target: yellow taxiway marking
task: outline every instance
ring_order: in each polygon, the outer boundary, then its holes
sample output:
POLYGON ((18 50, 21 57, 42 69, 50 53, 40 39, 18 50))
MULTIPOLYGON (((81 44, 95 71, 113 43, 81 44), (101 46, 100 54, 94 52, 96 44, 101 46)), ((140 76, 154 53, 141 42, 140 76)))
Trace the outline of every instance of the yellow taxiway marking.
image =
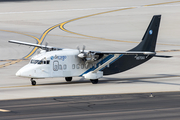
POLYGON ((30 60, 28 59, 18 59, 14 60, 0 60, 0 62, 9 62, 1 65, 0 64, 0 68, 2 68, 13 64, 26 60, 30 60))
MULTIPOLYGON (((27 87, 34 87, 31 85, 23 85, 21 86, 12 86, 0 87, 0 89, 10 88, 14 88, 27 87)), ((41 85, 37 85, 35 86, 39 86, 41 85)))
POLYGON ((10 62, 20 60, 24 61, 27 60, 31 60, 29 59, 9 59, 7 60, 0 60, 0 62, 10 62))
POLYGON ((13 61, 0 65, 0 68, 2 68, 13 64, 23 61, 20 59, 18 60, 13 61))
MULTIPOLYGON (((120 42, 135 43, 140 43, 138 42, 131 41, 127 41, 119 40, 109 39, 98 37, 87 35, 82 34, 67 30, 64 26, 65 26, 65 24, 81 19, 94 16, 103 14, 108 13, 119 11, 133 9, 138 8, 136 7, 130 7, 128 8, 118 9, 104 12, 93 14, 77 18, 61 23, 59 27, 60 27, 60 29, 66 32, 77 35, 85 37, 87 37, 95 39, 110 41, 120 42)), ((153 6, 167 4, 175 3, 180 2, 180 1, 175 1, 171 2, 167 2, 154 4, 144 5, 145 6, 153 6)), ((176 46, 180 46, 180 45, 170 44, 158 44, 161 45, 167 45, 176 46)))
MULTIPOLYGON (((7 32, 15 33, 20 34, 34 38, 36 41, 37 39, 38 44, 42 44, 40 43, 43 42, 36 37, 25 33, 15 31, 5 30, 0 30, 0 31, 7 32)), ((29 54, 24 57, 26 59, 30 57, 37 49, 37 47, 35 47, 29 54)))
MULTIPOLYGON (((85 18, 94 16, 108 13, 120 11, 124 10, 128 10, 138 8, 136 7, 128 7, 126 8, 125 8, 113 10, 108 11, 94 14, 89 15, 85 16, 84 16, 70 20, 67 21, 56 25, 52 27, 51 27, 45 31, 42 35, 40 39, 39 39, 36 37, 28 34, 22 33, 15 31, 4 30, 0 30, 0 31, 9 32, 25 35, 33 38, 37 40, 39 42, 36 44, 42 44, 43 41, 46 36, 50 31, 59 26, 61 30, 62 30, 69 33, 81 36, 90 38, 95 39, 97 39, 109 41, 123 42, 132 43, 138 43, 140 42, 128 41, 119 40, 109 39, 98 37, 87 35, 82 34, 70 31, 64 28, 65 24, 70 23, 70 22, 85 18)), ((180 1, 174 1, 170 2, 167 2, 154 4, 144 5, 145 6, 152 6, 161 5, 175 3, 180 2, 180 1)), ((12 61, 8 63, 1 65, 0 64, 0 68, 5 67, 9 65, 14 64, 23 60, 15 60, 17 61, 12 61)), ((34 54, 37 49, 37 47, 35 47, 29 54, 24 57, 25 59, 30 57, 30 56, 34 54)), ((162 45, 167 45, 180 46, 180 45, 166 44, 159 44, 162 45)))
MULTIPOLYGON (((0 87, 0 89, 6 89, 15 88, 19 88, 32 87, 41 87, 45 86, 49 85, 47 86, 54 85, 66 85, 67 84, 68 86, 68 83, 66 83, 62 82, 64 83, 52 84, 41 84, 33 86, 34 85, 28 85, 14 86, 8 86, 0 87)), ((154 77, 148 78, 149 77, 145 78, 138 78, 141 79, 145 79, 143 80, 149 79, 162 78, 179 78, 180 76, 178 75, 174 75, 176 76, 164 76, 160 77, 162 76, 158 77, 154 77)), ((127 80, 134 80, 137 78, 133 79, 124 79, 127 80)), ((77 83, 73 83, 71 84, 75 84, 77 83)), ((105 79, 105 81, 106 81, 106 80, 105 79)), ((115 79, 115 81, 116 81, 116 80, 115 79)))
POLYGON ((130 8, 125 8, 113 10, 99 13, 89 15, 77 18, 71 20, 61 23, 59 27, 60 27, 60 29, 66 32, 77 35, 85 37, 87 37, 95 39, 105 40, 109 41, 124 42, 133 43, 137 43, 139 42, 130 41, 126 41, 120 40, 108 39, 99 37, 89 36, 91 35, 86 35, 74 32, 68 30, 64 28, 64 25, 73 21, 74 21, 85 18, 94 16, 108 13, 119 11, 133 9, 137 7, 128 7, 130 8))
POLYGON ((10 110, 0 109, 0 112, 12 112, 10 110))
MULTIPOLYGON (((38 44, 41 44, 41 42, 37 37, 27 34, 15 31, 5 30, 0 30, 0 31, 7 32, 15 33, 20 34, 31 37, 37 40, 38 44)), ((17 59, 19 60, 12 61, 8 63, 6 63, 2 65, 0 65, 0 69, 1 68, 14 64, 22 61, 21 59, 17 59)), ((33 49, 29 54, 24 57, 25 59, 29 58, 33 53, 34 55, 34 53, 37 49, 37 47, 33 48, 33 49)))
POLYGON ((178 50, 163 50, 155 51, 159 53, 160 52, 179 52, 180 50, 180 49, 176 49, 178 50))
POLYGON ((144 5, 145 6, 153 6, 160 5, 169 4, 176 3, 180 2, 180 1, 173 1, 171 2, 167 2, 154 4, 144 5))

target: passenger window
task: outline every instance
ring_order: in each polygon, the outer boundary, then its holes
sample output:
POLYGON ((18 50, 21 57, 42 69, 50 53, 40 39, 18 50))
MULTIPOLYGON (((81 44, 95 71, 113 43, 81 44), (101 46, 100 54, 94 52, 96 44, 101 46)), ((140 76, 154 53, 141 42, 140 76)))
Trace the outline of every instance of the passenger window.
POLYGON ((76 68, 79 69, 80 68, 80 64, 77 64, 76 68))
POLYGON ((64 71, 67 67, 66 63, 64 66, 63 64, 63 66, 64 71))
POLYGON ((73 64, 72 67, 72 69, 75 69, 75 64, 73 64))
POLYGON ((50 64, 50 60, 47 60, 47 64, 50 64))
POLYGON ((59 65, 59 69, 62 70, 62 65, 59 65))
POLYGON ((85 65, 85 69, 88 69, 88 65, 85 65))
POLYGON ((84 65, 82 63, 81 68, 82 69, 84 69, 84 65))

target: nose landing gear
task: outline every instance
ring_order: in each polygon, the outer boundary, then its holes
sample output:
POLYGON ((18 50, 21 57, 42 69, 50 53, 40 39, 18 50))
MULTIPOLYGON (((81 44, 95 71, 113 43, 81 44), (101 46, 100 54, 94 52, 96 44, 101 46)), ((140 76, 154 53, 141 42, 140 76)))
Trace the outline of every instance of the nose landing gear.
POLYGON ((93 83, 91 84, 97 84, 98 83, 98 79, 91 79, 89 80, 93 83))
POLYGON ((34 85, 32 86, 36 85, 36 81, 35 80, 34 81, 32 77, 30 80, 32 85, 34 85))

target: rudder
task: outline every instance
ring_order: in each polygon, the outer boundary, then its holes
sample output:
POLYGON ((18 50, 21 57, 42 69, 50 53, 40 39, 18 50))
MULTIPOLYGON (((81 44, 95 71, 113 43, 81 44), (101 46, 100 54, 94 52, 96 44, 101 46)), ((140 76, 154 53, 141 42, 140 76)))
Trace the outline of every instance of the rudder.
POLYGON ((158 33, 159 27, 160 25, 161 15, 154 15, 144 35, 141 42, 134 48, 129 51, 147 51, 154 52, 155 50, 156 44, 158 33))

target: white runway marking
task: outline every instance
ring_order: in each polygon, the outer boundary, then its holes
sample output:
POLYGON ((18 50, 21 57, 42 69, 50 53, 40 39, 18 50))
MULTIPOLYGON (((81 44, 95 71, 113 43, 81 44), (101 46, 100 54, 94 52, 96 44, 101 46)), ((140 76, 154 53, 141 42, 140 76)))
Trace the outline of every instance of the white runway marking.
POLYGON ((37 13, 52 12, 57 12, 72 11, 77 11, 92 10, 111 10, 115 9, 128 8, 126 7, 109 7, 107 8, 92 8, 78 9, 68 9, 54 10, 50 10, 36 11, 29 11, 15 12, 0 12, 0 14, 14 14, 29 13, 37 13))
POLYGON ((10 112, 10 110, 0 109, 0 112, 10 112))

